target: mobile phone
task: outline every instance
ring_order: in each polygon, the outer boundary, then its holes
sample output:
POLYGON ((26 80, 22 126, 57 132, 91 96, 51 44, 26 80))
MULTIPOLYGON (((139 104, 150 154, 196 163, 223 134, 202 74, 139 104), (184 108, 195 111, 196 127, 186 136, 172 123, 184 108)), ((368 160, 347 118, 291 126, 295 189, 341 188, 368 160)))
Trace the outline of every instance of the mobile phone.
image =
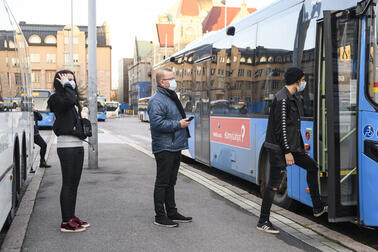
POLYGON ((188 121, 190 121, 194 119, 194 116, 190 116, 187 120, 188 121))

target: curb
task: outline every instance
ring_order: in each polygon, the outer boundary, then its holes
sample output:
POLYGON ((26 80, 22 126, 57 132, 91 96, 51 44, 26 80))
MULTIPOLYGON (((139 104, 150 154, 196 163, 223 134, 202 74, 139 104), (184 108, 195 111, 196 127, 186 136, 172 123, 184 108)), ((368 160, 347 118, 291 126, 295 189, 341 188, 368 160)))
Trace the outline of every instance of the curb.
MULTIPOLYGON (((36 171, 24 194, 20 203, 18 209, 10 227, 6 235, 3 243, 0 250, 2 252, 16 252, 21 251, 23 243, 31 216, 32 214, 36 198, 42 179, 45 173, 46 168, 39 168, 37 158, 35 158, 33 162, 33 167, 35 167, 36 171)), ((48 144, 46 154, 46 159, 48 159, 49 154, 52 144, 55 138, 52 131, 50 137, 48 144)))
MULTIPOLYGON (((314 248, 324 251, 377 251, 372 248, 354 240, 347 236, 320 225, 310 220, 280 207, 272 205, 271 222, 279 228, 292 236, 314 248)), ((258 217, 260 215, 261 199, 251 194, 246 191, 228 184, 211 175, 193 168, 186 164, 180 164, 179 173, 193 180, 209 189, 228 200, 258 217)), ((127 137, 119 135, 114 135, 126 144, 142 152, 148 156, 154 158, 152 151, 141 146, 135 141, 127 137)), ((106 134, 111 134, 109 131, 102 129, 106 134)))

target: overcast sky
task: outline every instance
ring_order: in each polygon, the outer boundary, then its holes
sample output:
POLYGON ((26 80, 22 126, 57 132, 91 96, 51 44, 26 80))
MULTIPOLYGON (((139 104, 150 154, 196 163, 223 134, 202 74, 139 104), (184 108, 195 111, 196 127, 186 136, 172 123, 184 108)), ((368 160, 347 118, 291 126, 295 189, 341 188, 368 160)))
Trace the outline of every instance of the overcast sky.
MULTIPOLYGON (((117 86, 118 80, 118 62, 120 58, 133 57, 134 41, 136 35, 138 39, 152 40, 152 31, 153 23, 157 21, 157 15, 165 12, 179 0, 139 0, 133 1, 125 0, 121 1, 117 0, 97 0, 97 25, 101 25, 105 21, 108 23, 110 31, 110 41, 112 48, 112 74, 113 86, 117 86)), ((71 23, 71 0, 7 0, 8 3, 17 21, 22 21, 33 24, 56 24, 63 25, 71 23)), ((88 0, 74 0, 74 25, 88 25, 88 0)), ((246 0, 248 7, 260 9, 277 0, 246 0)), ((242 0, 227 0, 227 6, 241 6, 242 0)))

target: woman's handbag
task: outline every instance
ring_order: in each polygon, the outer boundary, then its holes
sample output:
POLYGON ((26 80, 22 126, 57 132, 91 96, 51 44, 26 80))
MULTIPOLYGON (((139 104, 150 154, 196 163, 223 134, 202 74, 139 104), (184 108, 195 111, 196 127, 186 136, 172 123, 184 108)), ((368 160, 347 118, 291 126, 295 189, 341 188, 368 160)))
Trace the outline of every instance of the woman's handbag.
POLYGON ((78 113, 74 107, 75 114, 77 115, 77 117, 76 124, 74 129, 75 137, 76 135, 79 139, 84 140, 88 137, 91 137, 92 135, 92 130, 91 123, 88 119, 84 118, 81 117, 81 112, 80 108, 78 113))

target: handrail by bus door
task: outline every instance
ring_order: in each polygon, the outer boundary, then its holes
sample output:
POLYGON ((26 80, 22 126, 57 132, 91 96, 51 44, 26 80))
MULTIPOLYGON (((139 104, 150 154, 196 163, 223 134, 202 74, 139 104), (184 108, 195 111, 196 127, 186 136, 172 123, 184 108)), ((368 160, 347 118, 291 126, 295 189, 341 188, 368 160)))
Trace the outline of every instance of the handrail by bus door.
POLYGON ((356 207, 343 205, 341 203, 341 194, 340 185, 342 181, 340 179, 340 149, 336 146, 340 144, 335 137, 335 113, 339 112, 335 109, 334 92, 334 82, 335 78, 334 73, 334 61, 333 50, 334 52, 333 35, 333 25, 336 20, 335 12, 328 11, 324 11, 324 39, 325 61, 325 79, 326 101, 326 107, 327 111, 326 116, 327 128, 326 132, 327 136, 327 155, 328 177, 328 220, 331 222, 335 222, 351 220, 355 219, 356 215, 356 207))

